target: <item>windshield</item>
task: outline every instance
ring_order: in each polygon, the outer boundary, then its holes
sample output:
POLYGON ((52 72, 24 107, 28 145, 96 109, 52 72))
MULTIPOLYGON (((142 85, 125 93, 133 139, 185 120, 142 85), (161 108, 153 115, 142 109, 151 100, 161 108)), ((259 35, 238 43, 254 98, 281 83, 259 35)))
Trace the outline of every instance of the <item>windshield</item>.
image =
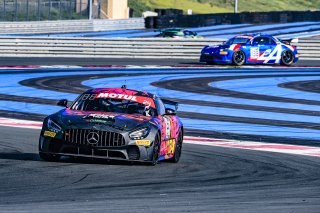
MULTIPOLYGON (((119 94, 116 98, 103 97, 99 97, 99 94, 82 94, 77 100, 70 108, 73 110, 89 111, 110 112, 130 114, 138 114, 146 116, 156 116, 157 114, 154 104, 153 100, 151 98, 138 96, 138 98, 127 98, 131 96, 119 94)), ((136 97, 135 95, 130 97, 136 97)))
POLYGON ((236 38, 232 38, 225 42, 227 43, 224 43, 228 45, 237 44, 245 44, 250 41, 250 39, 246 37, 234 37, 236 38))

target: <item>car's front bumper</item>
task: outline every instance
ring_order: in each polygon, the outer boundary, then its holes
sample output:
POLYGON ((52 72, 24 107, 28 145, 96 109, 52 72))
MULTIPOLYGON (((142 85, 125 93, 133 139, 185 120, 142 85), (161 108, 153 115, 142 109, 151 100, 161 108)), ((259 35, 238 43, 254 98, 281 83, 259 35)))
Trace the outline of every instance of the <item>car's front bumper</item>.
POLYGON ((212 54, 201 54, 200 58, 200 62, 211 63, 224 64, 228 64, 232 63, 232 62, 228 55, 212 54))
POLYGON ((119 144, 115 145, 110 139, 111 143, 91 145, 86 142, 79 137, 71 140, 65 137, 66 132, 61 134, 53 135, 47 135, 46 137, 43 130, 40 135, 39 142, 39 151, 40 153, 56 155, 62 156, 83 157, 102 159, 113 159, 117 160, 138 161, 151 161, 152 157, 153 149, 152 133, 145 139, 150 141, 150 146, 137 145, 135 140, 131 140, 125 139, 124 143, 119 144))

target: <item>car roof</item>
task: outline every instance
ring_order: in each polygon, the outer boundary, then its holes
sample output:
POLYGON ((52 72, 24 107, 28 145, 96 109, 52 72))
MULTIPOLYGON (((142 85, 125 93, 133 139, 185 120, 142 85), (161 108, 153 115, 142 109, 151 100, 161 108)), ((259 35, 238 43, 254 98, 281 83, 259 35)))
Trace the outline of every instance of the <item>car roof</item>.
POLYGON ((122 88, 93 88, 95 89, 90 89, 85 92, 88 93, 111 93, 120 94, 131 95, 147 97, 155 99, 154 98, 157 96, 153 94, 145 91, 136 90, 132 89, 122 88))
POLYGON ((255 37, 261 36, 268 37, 274 37, 268 34, 260 33, 248 33, 250 34, 246 34, 234 36, 234 38, 242 38, 240 37, 244 38, 248 38, 251 39, 255 37))

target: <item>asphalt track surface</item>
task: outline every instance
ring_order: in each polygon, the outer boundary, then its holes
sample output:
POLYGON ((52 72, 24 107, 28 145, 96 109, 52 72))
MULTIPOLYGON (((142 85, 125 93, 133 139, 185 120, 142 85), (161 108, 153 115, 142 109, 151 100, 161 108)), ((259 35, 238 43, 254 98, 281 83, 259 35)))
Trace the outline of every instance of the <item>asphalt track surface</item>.
MULTIPOLYGON (((142 164, 128 164, 124 163, 65 158, 60 162, 46 162, 39 159, 37 149, 39 130, 5 127, 0 127, 1 136, 0 141, 0 212, 7 212, 319 212, 320 206, 320 158, 314 157, 255 151, 184 144, 181 161, 177 164, 162 162, 158 166, 153 167, 142 164)), ((76 93, 83 90, 85 86, 78 84, 85 79, 76 78, 71 82, 70 78, 60 77, 60 83, 53 84, 59 77, 46 79, 30 79, 20 83, 37 88, 44 88, 76 93), (73 85, 72 89, 66 88, 66 84, 73 85)), ((294 88, 303 91, 317 90, 318 84, 309 80, 281 84, 285 88, 294 88)), ((288 109, 265 106, 264 110, 303 115, 312 115, 312 110, 288 109)), ((301 128, 318 129, 316 124, 284 121, 276 125, 283 126, 293 125, 301 128)), ((39 98, 23 97, 25 101, 42 103, 53 105, 55 100, 39 98)), ((42 119, 40 115, 31 115, 10 112, 22 118, 42 119)), ((16 96, 9 97, 2 94, 1 100, 12 100, 21 101, 22 97, 16 96)), ((173 84, 169 80, 154 83, 161 87, 169 87, 173 84)), ((279 97, 279 103, 284 103, 291 100, 285 97, 279 97)), ((258 110, 256 106, 238 105, 244 107, 258 110)), ((194 91, 200 88, 192 85, 188 89, 194 91)), ((311 144, 317 146, 317 141, 310 140, 307 145, 311 144)), ((259 99, 265 99, 267 94, 260 94, 259 99)), ((113 64, 100 61, 100 65, 113 64)), ((213 104, 204 101, 200 105, 213 104)), ((314 104, 318 105, 317 100, 310 100, 314 104)), ((228 104, 223 106, 235 107, 236 105, 228 104)), ((155 66, 153 61, 145 63, 155 66)), ((54 60, 52 64, 63 63, 54 60)), ((207 90, 218 89, 209 86, 207 90)), ((236 95, 246 92, 237 91, 236 95)), ((42 65, 49 62, 37 62, 42 65)), ((297 143, 296 139, 289 143, 297 143)), ((2 115, 9 112, 1 111, 2 115)), ((192 134, 202 134, 197 131, 192 134)), ((209 79, 210 83, 216 79, 209 79)), ((261 118, 258 122, 265 122, 261 118)), ((184 100, 186 104, 190 100, 184 100)), ((202 82, 204 78, 197 81, 202 82)))
POLYGON ((40 161, 37 152, 37 143, 39 130, 29 130, 17 128, 1 127, 0 156, 0 199, 0 206, 1 212, 118 212, 319 212, 320 204, 320 158, 242 150, 185 144, 183 148, 183 156, 178 164, 163 162, 154 167, 141 164, 122 164, 111 162, 64 159, 60 162, 50 162, 40 161))

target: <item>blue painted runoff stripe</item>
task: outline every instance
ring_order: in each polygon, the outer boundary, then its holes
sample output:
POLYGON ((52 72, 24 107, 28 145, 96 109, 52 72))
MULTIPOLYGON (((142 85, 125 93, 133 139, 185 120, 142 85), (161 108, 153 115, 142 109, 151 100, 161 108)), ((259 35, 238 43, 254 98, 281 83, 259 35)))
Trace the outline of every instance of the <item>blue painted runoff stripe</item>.
MULTIPOLYGON (((4 94, 13 95, 44 98, 50 99, 65 98, 71 100, 75 99, 77 95, 66 93, 54 91, 45 90, 41 90, 34 88, 22 86, 18 82, 26 79, 35 78, 57 76, 84 75, 91 74, 112 74, 139 73, 147 73, 154 74, 160 72, 167 73, 166 75, 162 75, 160 78, 161 79, 169 74, 171 75, 177 72, 183 72, 190 73, 189 78, 190 77, 198 77, 199 75, 195 74, 191 74, 196 72, 196 69, 187 70, 183 69, 109 69, 111 68, 103 69, 81 68, 71 69, 63 68, 59 69, 54 69, 58 71, 65 70, 72 70, 76 71, 79 70, 79 72, 52 72, 48 73, 44 72, 48 69, 35 69, 41 71, 45 71, 42 73, 19 73, 16 70, 15 73, 9 74, 1 74, 1 78, 7 80, 3 81, 0 81, 0 93, 4 94)), ((242 71, 247 71, 253 69, 201 69, 201 71, 212 72, 212 76, 230 75, 232 74, 227 74, 215 73, 221 71, 225 73, 231 72, 229 73, 239 72, 239 75, 243 75, 242 71)), ((100 81, 104 83, 99 86, 103 87, 119 87, 126 82, 131 80, 134 77, 125 77, 118 81, 116 77, 116 82, 110 82, 107 80, 100 81)), ((160 79, 159 77, 150 75, 152 76, 147 78, 149 83, 160 79)), ((181 78, 189 75, 177 75, 176 78, 181 78)), ((140 85, 147 85, 144 81, 139 81, 140 85)), ((135 84, 133 88, 138 88, 135 84)), ((309 69, 312 73, 313 69, 309 69)), ((6 71, 1 69, 0 74, 2 71, 6 71)))
POLYGON ((293 34, 292 33, 284 35, 278 36, 278 38, 299 38, 308 37, 320 35, 320 31, 312 31, 310 32, 300 32, 293 34))
POLYGON ((230 27, 235 28, 239 27, 252 26, 252 24, 227 24, 223 25, 216 25, 204 27, 187 28, 186 29, 198 32, 202 31, 217 30, 218 30, 230 27))
MULTIPOLYGON (((208 35, 211 36, 215 35, 219 35, 229 33, 240 33, 248 31, 257 31, 255 32, 265 31, 269 29, 282 28, 283 28, 283 31, 289 30, 293 29, 290 27, 295 27, 304 26, 300 29, 303 29, 303 27, 308 27, 305 25, 315 24, 320 22, 300 22, 296 23, 290 23, 274 24, 258 25, 245 27, 233 29, 229 29, 221 30, 215 32, 210 31, 206 32, 201 32, 198 34, 204 36, 208 35)), ((314 28, 317 25, 313 25, 314 28)))
POLYGON ((222 135, 223 132, 230 133, 242 134, 259 135, 264 135, 276 137, 282 137, 302 139, 320 140, 320 131, 316 130, 304 129, 274 126, 262 125, 251 124, 237 123, 228 122, 212 121, 198 120, 183 118, 181 119, 186 129, 187 128, 196 129, 211 131, 219 131, 222 135))
MULTIPOLYGON (((263 125, 248 124, 240 123, 223 122, 213 121, 198 120, 182 118, 185 128, 198 129, 212 131, 218 131, 225 132, 242 134, 263 135, 281 137, 296 138, 307 139, 320 140, 320 131, 307 129, 303 129, 283 127, 263 125)), ((0 101, 0 109, 3 110, 15 111, 18 112, 44 114, 46 115, 54 113, 62 109, 61 107, 56 106, 42 105, 38 104, 24 103, 9 101, 0 101)))
MULTIPOLYGON (((121 82, 125 82, 129 89, 130 88, 136 89, 145 90, 158 95, 161 97, 176 98, 205 101, 228 103, 241 104, 248 105, 261 106, 281 108, 290 109, 300 109, 314 111, 320 111, 320 106, 309 105, 303 104, 287 103, 283 103, 279 104, 279 102, 266 101, 256 100, 241 98, 225 97, 212 95, 207 95, 195 93, 185 92, 155 87, 149 84, 156 81, 171 80, 176 79, 196 77, 204 77, 219 76, 217 75, 201 75, 199 74, 189 75, 175 75, 141 76, 133 76, 129 78, 125 77, 122 77, 95 79, 84 81, 83 84, 84 85, 92 87, 101 87, 104 85, 108 85, 108 87, 116 87, 121 82)), ((223 76, 227 76, 225 73, 223 76)))
POLYGON ((290 77, 280 77, 266 78, 242 79, 222 81, 212 83, 208 84, 212 87, 214 87, 229 90, 248 93, 265 95, 281 97, 288 98, 302 99, 309 100, 320 100, 320 93, 315 93, 302 91, 291 89, 282 88, 278 86, 279 84, 298 81, 303 81, 320 80, 320 72, 318 76, 312 76, 290 77))
POLYGON ((265 119, 284 121, 301 122, 306 122, 318 124, 320 123, 320 116, 315 116, 301 115, 282 113, 271 112, 263 111, 248 110, 238 109, 234 109, 219 107, 211 107, 205 106, 191 105, 179 104, 179 111, 189 112, 193 112, 211 115, 215 115, 230 116, 246 118, 265 119))
POLYGON ((0 109, 3 110, 19 112, 26 113, 32 113, 48 115, 56 112, 64 108, 62 107, 49 105, 39 104, 28 103, 9 101, 4 101, 0 100, 0 109))

